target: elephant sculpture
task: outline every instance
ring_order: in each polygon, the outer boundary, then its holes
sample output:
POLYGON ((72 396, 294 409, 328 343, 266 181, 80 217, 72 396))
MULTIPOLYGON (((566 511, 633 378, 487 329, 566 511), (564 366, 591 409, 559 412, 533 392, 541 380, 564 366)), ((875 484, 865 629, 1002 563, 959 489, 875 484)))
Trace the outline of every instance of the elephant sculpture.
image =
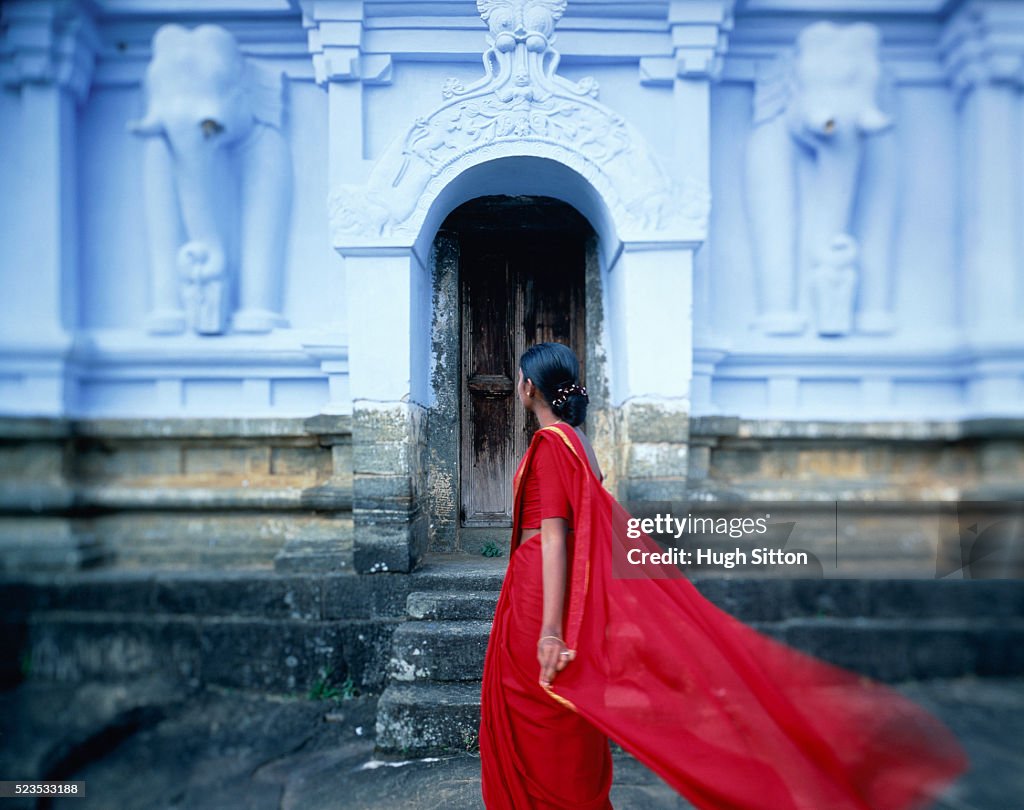
POLYGON ((144 138, 144 207, 148 234, 152 301, 145 328, 153 334, 176 334, 189 328, 201 334, 225 333, 229 320, 234 331, 262 333, 287 324, 280 312, 282 273, 292 185, 290 153, 281 130, 283 82, 281 74, 274 75, 245 58, 232 34, 217 25, 202 25, 191 31, 178 25, 164 25, 155 34, 145 80, 147 107, 143 120, 130 123, 130 130, 144 138))
POLYGON ((893 330, 891 268, 898 185, 897 157, 893 121, 879 103, 886 87, 880 60, 878 30, 869 24, 838 25, 820 21, 800 31, 794 52, 779 58, 758 81, 755 91, 753 126, 748 144, 746 172, 748 209, 758 281, 760 330, 769 335, 802 334, 812 311, 816 316, 818 334, 836 336, 854 332, 883 334, 893 330))

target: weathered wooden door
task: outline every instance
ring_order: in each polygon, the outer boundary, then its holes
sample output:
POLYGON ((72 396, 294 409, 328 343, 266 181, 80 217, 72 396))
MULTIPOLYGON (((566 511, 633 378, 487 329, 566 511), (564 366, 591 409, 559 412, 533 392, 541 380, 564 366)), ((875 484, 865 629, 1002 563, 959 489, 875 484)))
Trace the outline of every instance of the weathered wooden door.
POLYGON ((579 232, 520 227, 516 230, 461 231, 459 264, 462 316, 461 361, 461 519, 464 527, 511 526, 512 513, 512 476, 538 424, 521 406, 516 391, 519 358, 528 346, 541 341, 560 341, 572 346, 584 364, 585 330, 584 276, 585 238, 579 232))

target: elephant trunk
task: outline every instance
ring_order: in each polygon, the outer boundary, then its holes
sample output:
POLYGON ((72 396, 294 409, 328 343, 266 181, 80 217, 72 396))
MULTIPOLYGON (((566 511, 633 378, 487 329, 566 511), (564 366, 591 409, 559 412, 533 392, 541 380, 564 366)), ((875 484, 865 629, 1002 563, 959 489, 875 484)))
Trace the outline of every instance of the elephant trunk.
POLYGON ((838 234, 846 233, 850 226, 863 147, 859 133, 854 128, 835 131, 829 141, 820 144, 816 154, 815 187, 821 194, 814 207, 817 213, 817 227, 815 231, 815 251, 822 249, 838 234))
POLYGON ((184 283, 186 300, 190 299, 193 327, 201 333, 214 334, 225 331, 229 307, 229 270, 234 258, 226 247, 233 242, 231 211, 235 211, 235 201, 230 194, 234 186, 230 153, 208 138, 199 125, 194 123, 184 132, 169 130, 167 134, 174 160, 181 215, 188 241, 180 249, 178 255, 178 269, 184 283))
POLYGON ((226 240, 224 216, 231 210, 232 200, 228 199, 227 194, 232 185, 229 154, 213 144, 203 143, 201 139, 191 138, 189 143, 184 144, 172 133, 168 135, 174 156, 176 177, 183 221, 187 235, 190 240, 223 246, 226 240))

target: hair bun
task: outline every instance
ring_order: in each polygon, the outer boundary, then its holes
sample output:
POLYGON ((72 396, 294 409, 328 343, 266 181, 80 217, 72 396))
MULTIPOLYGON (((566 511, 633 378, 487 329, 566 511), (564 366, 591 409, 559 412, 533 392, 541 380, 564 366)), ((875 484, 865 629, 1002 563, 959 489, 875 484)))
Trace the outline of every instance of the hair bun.
POLYGON ((590 401, 585 387, 575 382, 570 382, 561 384, 556 388, 555 395, 550 404, 554 408, 561 408, 567 402, 569 397, 573 395, 578 395, 583 397, 586 402, 590 401))

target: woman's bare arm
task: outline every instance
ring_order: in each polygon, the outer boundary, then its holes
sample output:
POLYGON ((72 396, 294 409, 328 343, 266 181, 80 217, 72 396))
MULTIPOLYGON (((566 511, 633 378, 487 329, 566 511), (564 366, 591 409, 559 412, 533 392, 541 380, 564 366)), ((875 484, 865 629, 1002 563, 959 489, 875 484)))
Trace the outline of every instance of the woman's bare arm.
POLYGON ((560 654, 566 647, 549 636, 562 640, 562 625, 567 567, 566 539, 568 531, 568 522, 562 518, 546 518, 541 521, 542 568, 543 584, 543 605, 541 639, 538 644, 538 659, 541 666, 540 678, 541 684, 549 684, 555 673, 563 669, 570 658, 560 654))

